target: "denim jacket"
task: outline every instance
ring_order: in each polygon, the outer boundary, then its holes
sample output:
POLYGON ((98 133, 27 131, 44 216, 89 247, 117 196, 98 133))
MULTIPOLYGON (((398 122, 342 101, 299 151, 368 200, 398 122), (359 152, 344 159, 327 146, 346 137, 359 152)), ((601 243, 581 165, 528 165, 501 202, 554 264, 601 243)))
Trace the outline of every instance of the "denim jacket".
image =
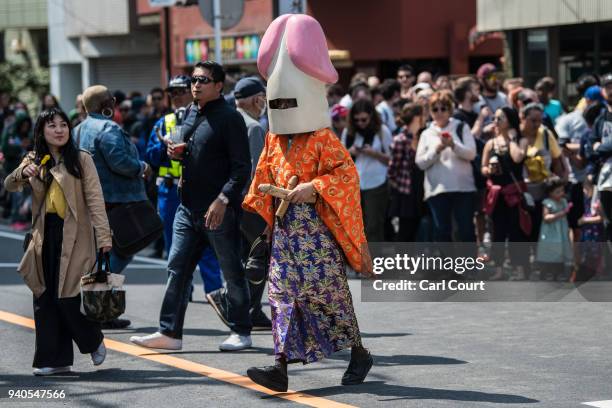
POLYGON ((145 167, 145 163, 139 160, 138 150, 118 124, 99 114, 92 113, 78 126, 74 129, 73 134, 80 148, 89 151, 93 158, 98 174, 106 203, 120 203, 140 201, 146 200, 145 186, 142 177, 145 167))

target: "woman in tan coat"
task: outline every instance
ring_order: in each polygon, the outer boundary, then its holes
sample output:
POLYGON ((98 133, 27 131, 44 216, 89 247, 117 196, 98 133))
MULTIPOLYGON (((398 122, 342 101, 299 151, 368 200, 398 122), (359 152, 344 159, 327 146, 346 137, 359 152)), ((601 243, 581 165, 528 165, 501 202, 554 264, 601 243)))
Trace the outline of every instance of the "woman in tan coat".
POLYGON ((111 248, 111 234, 105 210, 102 192, 95 166, 89 154, 79 151, 70 136, 70 123, 65 113, 55 107, 42 111, 35 126, 35 150, 25 157, 19 167, 4 180, 7 191, 19 191, 28 183, 32 189, 33 228, 31 239, 18 269, 25 282, 34 294, 34 317, 36 329, 36 347, 33 365, 35 375, 47 375, 68 371, 73 362, 73 339, 83 354, 90 353, 95 366, 104 362, 106 352, 99 324, 87 320, 80 310, 80 279, 83 274, 89 273, 95 263, 97 248, 107 253, 111 248))

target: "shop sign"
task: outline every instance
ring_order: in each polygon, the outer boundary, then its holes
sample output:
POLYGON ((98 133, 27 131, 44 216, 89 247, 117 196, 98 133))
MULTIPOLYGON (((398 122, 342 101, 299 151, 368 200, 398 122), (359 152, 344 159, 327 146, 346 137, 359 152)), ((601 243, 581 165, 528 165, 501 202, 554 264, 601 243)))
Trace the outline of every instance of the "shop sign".
MULTIPOLYGON (((221 44, 223 64, 249 63, 256 62, 258 52, 260 43, 260 36, 256 34, 247 34, 249 35, 231 36, 222 37, 221 44)), ((199 38, 197 39, 187 39, 185 42, 185 59, 187 63, 191 64, 210 59, 214 59, 215 51, 215 38, 199 38)))

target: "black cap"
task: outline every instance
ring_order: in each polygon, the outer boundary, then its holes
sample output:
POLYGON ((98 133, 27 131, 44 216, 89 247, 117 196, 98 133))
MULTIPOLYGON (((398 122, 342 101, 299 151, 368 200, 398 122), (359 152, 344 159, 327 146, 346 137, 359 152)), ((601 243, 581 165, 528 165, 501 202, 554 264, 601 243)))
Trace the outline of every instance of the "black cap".
POLYGON ((601 86, 603 87, 611 83, 612 83, 612 73, 607 73, 603 75, 601 79, 601 86))
POLYGON ((189 89, 190 87, 190 77, 185 75, 180 75, 173 77, 169 82, 168 87, 165 89, 168 91, 172 89, 182 88, 186 88, 189 89))
POLYGON ((249 97, 255 95, 259 93, 265 93, 266 89, 263 84, 258 78, 254 77, 246 77, 248 78, 243 78, 237 82, 234 91, 234 97, 237 99, 241 99, 249 97))

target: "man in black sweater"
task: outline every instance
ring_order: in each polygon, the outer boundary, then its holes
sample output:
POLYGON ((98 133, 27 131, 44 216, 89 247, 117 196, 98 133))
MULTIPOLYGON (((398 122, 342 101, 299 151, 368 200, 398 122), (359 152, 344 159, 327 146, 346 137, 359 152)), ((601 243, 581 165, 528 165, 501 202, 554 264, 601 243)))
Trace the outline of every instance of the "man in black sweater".
POLYGON ((227 103, 221 94, 226 74, 220 64, 210 61, 197 63, 191 77, 194 102, 190 107, 183 123, 182 134, 184 143, 174 144, 169 142, 167 153, 170 158, 182 161, 182 176, 179 191, 181 203, 177 211, 173 228, 173 240, 168 260, 169 277, 161 310, 159 331, 151 335, 142 337, 134 336, 130 340, 136 344, 147 347, 177 350, 182 348, 183 325, 190 291, 193 271, 205 247, 210 245, 215 252, 227 284, 228 318, 232 334, 218 347, 223 351, 240 350, 251 346, 251 330, 249 290, 240 258, 240 233, 239 229, 242 193, 251 171, 251 163, 246 125, 241 115, 227 103))

